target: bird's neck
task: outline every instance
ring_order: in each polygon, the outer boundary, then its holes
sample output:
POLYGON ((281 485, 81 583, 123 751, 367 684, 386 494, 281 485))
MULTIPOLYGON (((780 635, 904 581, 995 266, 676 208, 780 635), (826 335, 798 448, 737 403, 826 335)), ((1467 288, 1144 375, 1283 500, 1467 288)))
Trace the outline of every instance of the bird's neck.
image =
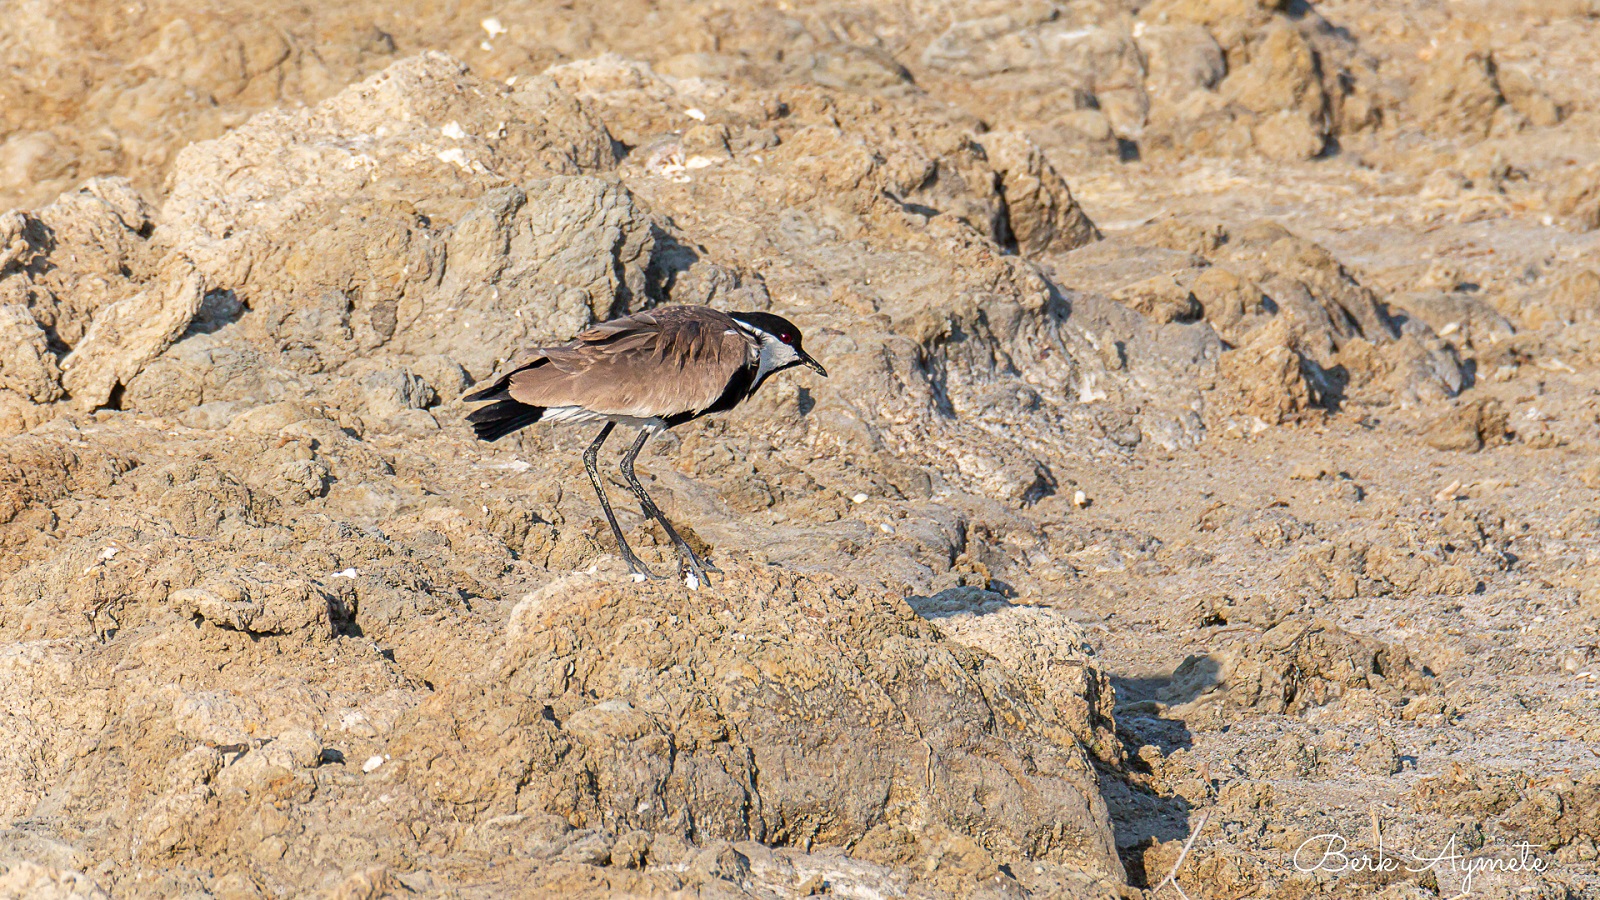
POLYGON ((770 339, 761 340, 757 349, 756 364, 756 372, 751 392, 769 375, 787 363, 781 351, 789 349, 778 341, 770 339))

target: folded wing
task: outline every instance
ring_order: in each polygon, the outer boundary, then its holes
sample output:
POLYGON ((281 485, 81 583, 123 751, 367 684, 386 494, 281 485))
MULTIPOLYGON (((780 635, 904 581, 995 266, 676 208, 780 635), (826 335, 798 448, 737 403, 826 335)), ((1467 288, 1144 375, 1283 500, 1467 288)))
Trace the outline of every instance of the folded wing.
POLYGON ((570 345, 540 349, 539 356, 507 376, 504 390, 515 401, 537 407, 578 406, 607 416, 665 417, 702 412, 717 402, 741 370, 752 364, 756 345, 730 317, 702 307, 663 307, 597 325, 580 334, 570 345))

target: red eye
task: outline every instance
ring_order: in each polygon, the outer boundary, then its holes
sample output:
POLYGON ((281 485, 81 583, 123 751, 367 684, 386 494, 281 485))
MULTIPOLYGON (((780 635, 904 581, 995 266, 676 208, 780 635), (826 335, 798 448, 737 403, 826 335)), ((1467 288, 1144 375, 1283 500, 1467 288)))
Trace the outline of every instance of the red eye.
POLYGON ((791 333, 783 332, 778 335, 778 339, 783 343, 793 345, 794 337, 791 333))

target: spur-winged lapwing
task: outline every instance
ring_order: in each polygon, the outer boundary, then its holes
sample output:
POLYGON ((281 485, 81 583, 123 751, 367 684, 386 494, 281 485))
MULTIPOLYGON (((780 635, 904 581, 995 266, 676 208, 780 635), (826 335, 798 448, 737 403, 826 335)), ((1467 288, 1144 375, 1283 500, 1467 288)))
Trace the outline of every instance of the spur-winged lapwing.
POLYGON ((658 579, 631 550, 615 517, 595 463, 598 451, 617 423, 639 427, 639 435, 621 461, 621 473, 647 516, 659 522, 681 558, 680 573, 691 588, 706 582, 706 571, 720 571, 697 556, 649 497, 633 471, 635 459, 651 435, 705 415, 729 410, 752 395, 771 374, 802 364, 826 377, 825 368, 803 350, 801 332, 785 318, 762 312, 724 312, 701 306, 665 306, 594 325, 563 346, 537 348, 518 355, 510 371, 463 398, 468 401, 496 401, 467 415, 479 438, 490 442, 536 422, 567 424, 606 422, 584 454, 584 464, 624 559, 636 577, 658 579))

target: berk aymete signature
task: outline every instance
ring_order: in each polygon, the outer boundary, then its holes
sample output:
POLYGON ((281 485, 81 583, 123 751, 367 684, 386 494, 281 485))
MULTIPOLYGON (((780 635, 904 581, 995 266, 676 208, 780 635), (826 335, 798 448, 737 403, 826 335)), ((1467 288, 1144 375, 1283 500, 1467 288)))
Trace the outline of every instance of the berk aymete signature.
POLYGON ((1439 853, 1429 855, 1385 848, 1380 837, 1376 850, 1352 850, 1347 839, 1337 834, 1321 834, 1304 841, 1296 850, 1291 863, 1298 872, 1397 872, 1420 873, 1432 871, 1442 886, 1452 881, 1461 888, 1456 897, 1469 897, 1474 878, 1485 872, 1525 873, 1536 874, 1544 872, 1548 864, 1527 841, 1505 844, 1500 855, 1482 854, 1470 856, 1458 847, 1456 835, 1451 835, 1439 853))

